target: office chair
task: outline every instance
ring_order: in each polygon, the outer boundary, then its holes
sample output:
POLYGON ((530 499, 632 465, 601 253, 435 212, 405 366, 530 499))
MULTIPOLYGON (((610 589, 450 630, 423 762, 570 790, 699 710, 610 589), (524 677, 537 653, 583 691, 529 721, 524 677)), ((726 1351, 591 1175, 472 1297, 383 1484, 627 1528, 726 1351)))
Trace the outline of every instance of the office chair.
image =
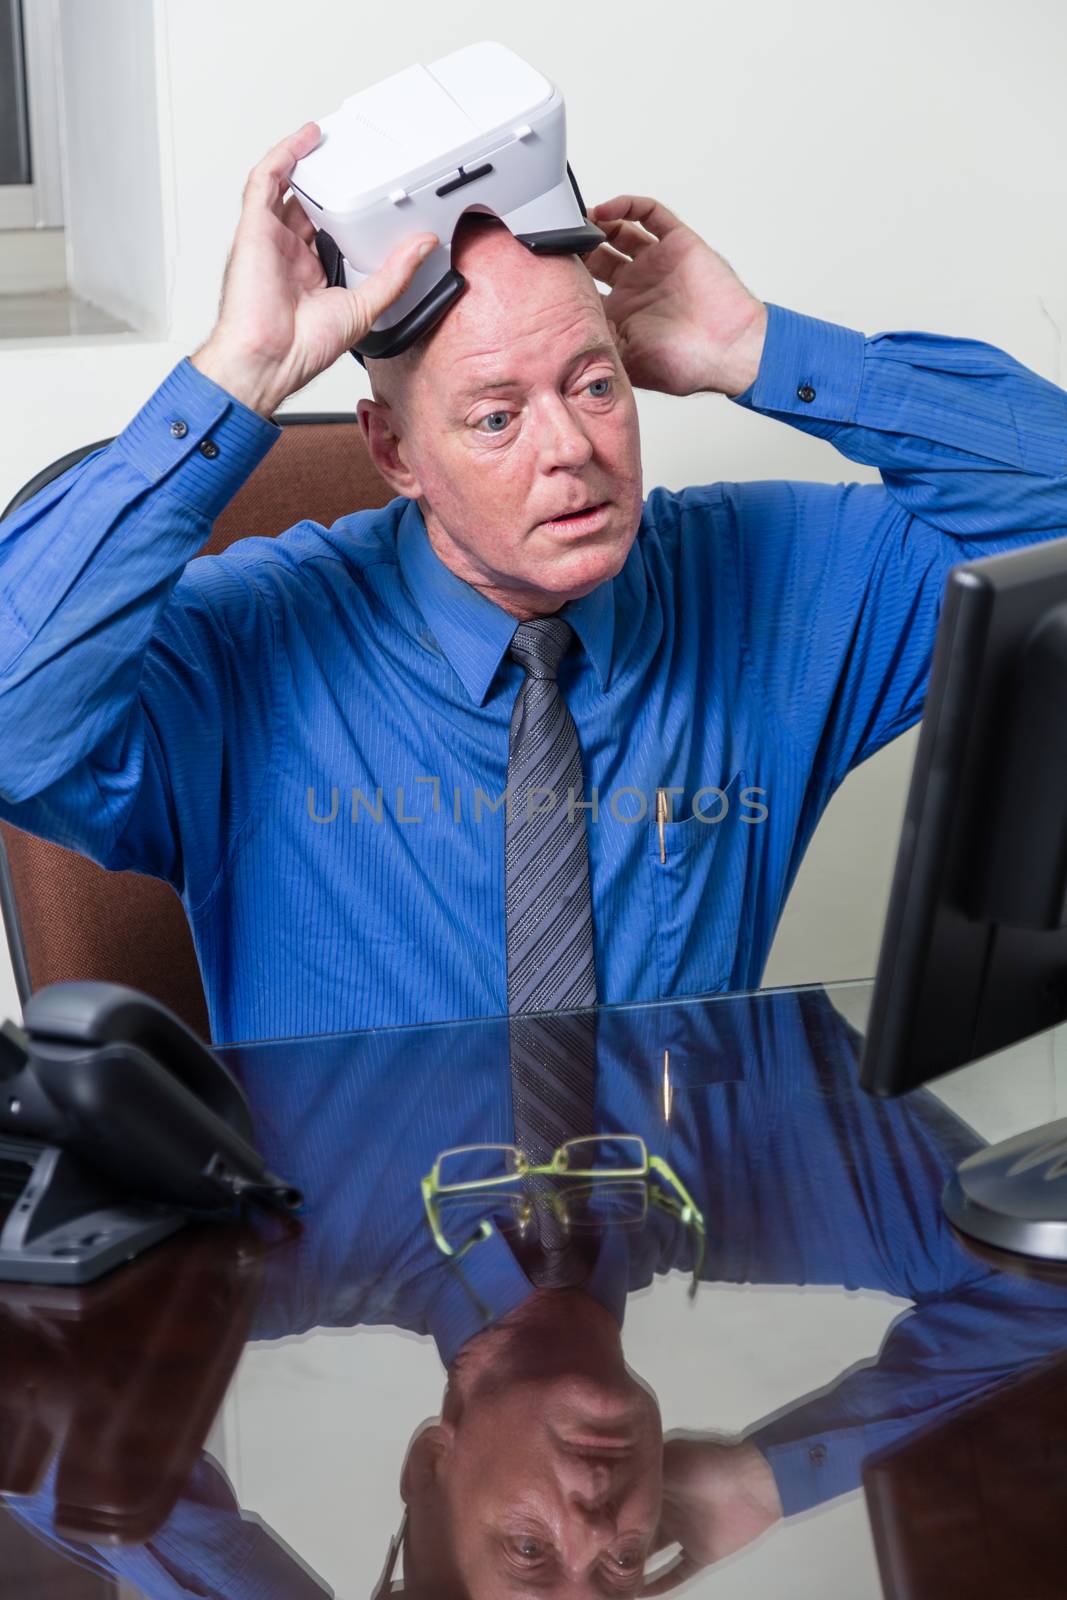
MULTIPOLYGON (((21 1005, 40 987, 65 979, 97 979, 127 984, 160 999, 204 1039, 210 1041, 206 1002, 189 926, 178 895, 163 881, 133 872, 108 872, 86 858, 0 821, 0 909, 21 1005)), ((290 414, 277 417, 283 431, 279 440, 215 522, 202 554, 218 554, 242 535, 275 536, 305 517, 326 525, 353 511, 383 506, 393 495, 369 459, 355 417, 347 414, 290 414)), ((101 440, 67 454, 29 480, 0 515, 1 522, 46 485, 109 440, 101 440)))

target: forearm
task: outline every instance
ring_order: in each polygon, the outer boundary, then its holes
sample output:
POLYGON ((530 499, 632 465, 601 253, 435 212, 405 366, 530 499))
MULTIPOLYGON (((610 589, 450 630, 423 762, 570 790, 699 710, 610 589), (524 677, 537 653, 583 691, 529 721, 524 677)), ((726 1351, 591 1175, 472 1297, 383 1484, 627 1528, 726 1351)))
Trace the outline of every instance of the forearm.
POLYGON ((186 563, 206 542, 212 522, 272 444, 278 432, 182 363, 111 446, 50 484, 0 527, 0 708, 5 735, 0 750, 0 797, 16 803, 52 784, 120 725, 135 700, 145 654, 159 617, 186 563))
POLYGON ((1067 394, 991 345, 919 332, 882 333, 866 339, 860 332, 809 318, 771 304, 759 371, 750 388, 732 397, 738 404, 773 416, 830 441, 848 459, 877 467, 888 490, 905 509, 959 540, 987 540, 990 552, 1002 543, 1067 528, 1067 394))

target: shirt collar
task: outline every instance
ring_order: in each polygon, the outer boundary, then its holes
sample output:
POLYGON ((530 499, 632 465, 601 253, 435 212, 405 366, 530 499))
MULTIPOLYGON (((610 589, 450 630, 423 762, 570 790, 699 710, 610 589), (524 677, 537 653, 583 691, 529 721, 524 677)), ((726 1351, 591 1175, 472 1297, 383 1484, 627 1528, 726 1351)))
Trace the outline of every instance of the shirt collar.
MULTIPOLYGON (((412 598, 428 624, 437 645, 475 703, 483 705, 518 624, 516 619, 450 570, 432 549, 418 503, 411 499, 401 518, 396 536, 400 569, 412 598)), ((564 606, 559 614, 570 623, 593 665, 602 691, 609 683, 613 640, 614 600, 611 582, 607 579, 589 594, 564 606)))
MULTIPOLYGON (((510 1313, 535 1292, 533 1284, 517 1260, 504 1236, 494 1226, 488 1237, 480 1241, 458 1262, 448 1263, 425 1314, 444 1365, 448 1368, 469 1340, 510 1313)), ((612 1229, 603 1234, 596 1261, 584 1287, 622 1326, 629 1283, 630 1256, 626 1239, 612 1229)))

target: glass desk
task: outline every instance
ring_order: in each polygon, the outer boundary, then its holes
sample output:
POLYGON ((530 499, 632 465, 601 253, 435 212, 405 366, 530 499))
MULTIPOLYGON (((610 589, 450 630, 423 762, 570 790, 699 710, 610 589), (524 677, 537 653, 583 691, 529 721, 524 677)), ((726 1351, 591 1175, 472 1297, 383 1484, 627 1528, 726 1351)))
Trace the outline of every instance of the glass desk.
POLYGON ((698 1233, 660 1203, 617 1212, 578 1209, 586 1276, 580 1286, 533 1289, 508 1208, 480 1194, 460 1223, 475 1243, 459 1261, 440 1252, 428 1223, 420 1183, 443 1148, 515 1138, 506 1019, 261 1043, 221 1052, 247 1089, 269 1165, 305 1190, 308 1206, 295 1226, 265 1215, 194 1226, 82 1291, 0 1285, 0 1596, 79 1600, 106 1596, 363 1597, 376 1593, 407 1499, 407 1531, 391 1583, 423 1595, 624 1595, 666 1590, 729 1597, 1045 1597, 1065 1592, 1057 1535, 1067 1498, 1067 1284, 966 1248, 940 1213, 940 1189, 955 1164, 978 1145, 1067 1113, 1067 1033, 1060 1028, 896 1102, 876 1102, 858 1088, 856 1066, 871 985, 854 983, 600 1010, 596 1015, 596 1131, 638 1134, 681 1180, 704 1216, 705 1248, 695 1300, 688 1293, 698 1233))

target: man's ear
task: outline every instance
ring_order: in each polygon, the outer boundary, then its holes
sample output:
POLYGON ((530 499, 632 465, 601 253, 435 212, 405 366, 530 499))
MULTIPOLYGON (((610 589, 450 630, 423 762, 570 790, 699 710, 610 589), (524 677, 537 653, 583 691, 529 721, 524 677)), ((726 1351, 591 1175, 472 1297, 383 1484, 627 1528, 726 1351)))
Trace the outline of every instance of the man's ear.
POLYGON ((393 410, 382 401, 360 398, 357 405, 357 418, 370 456, 375 466, 387 483, 399 494, 417 500, 422 492, 418 478, 408 467, 401 450, 401 439, 393 410))
POLYGON ((452 1423, 442 1420, 425 1423, 412 1439, 402 1468, 400 1484, 401 1495, 406 1505, 411 1506, 436 1486, 449 1458, 455 1437, 455 1430, 452 1423))

